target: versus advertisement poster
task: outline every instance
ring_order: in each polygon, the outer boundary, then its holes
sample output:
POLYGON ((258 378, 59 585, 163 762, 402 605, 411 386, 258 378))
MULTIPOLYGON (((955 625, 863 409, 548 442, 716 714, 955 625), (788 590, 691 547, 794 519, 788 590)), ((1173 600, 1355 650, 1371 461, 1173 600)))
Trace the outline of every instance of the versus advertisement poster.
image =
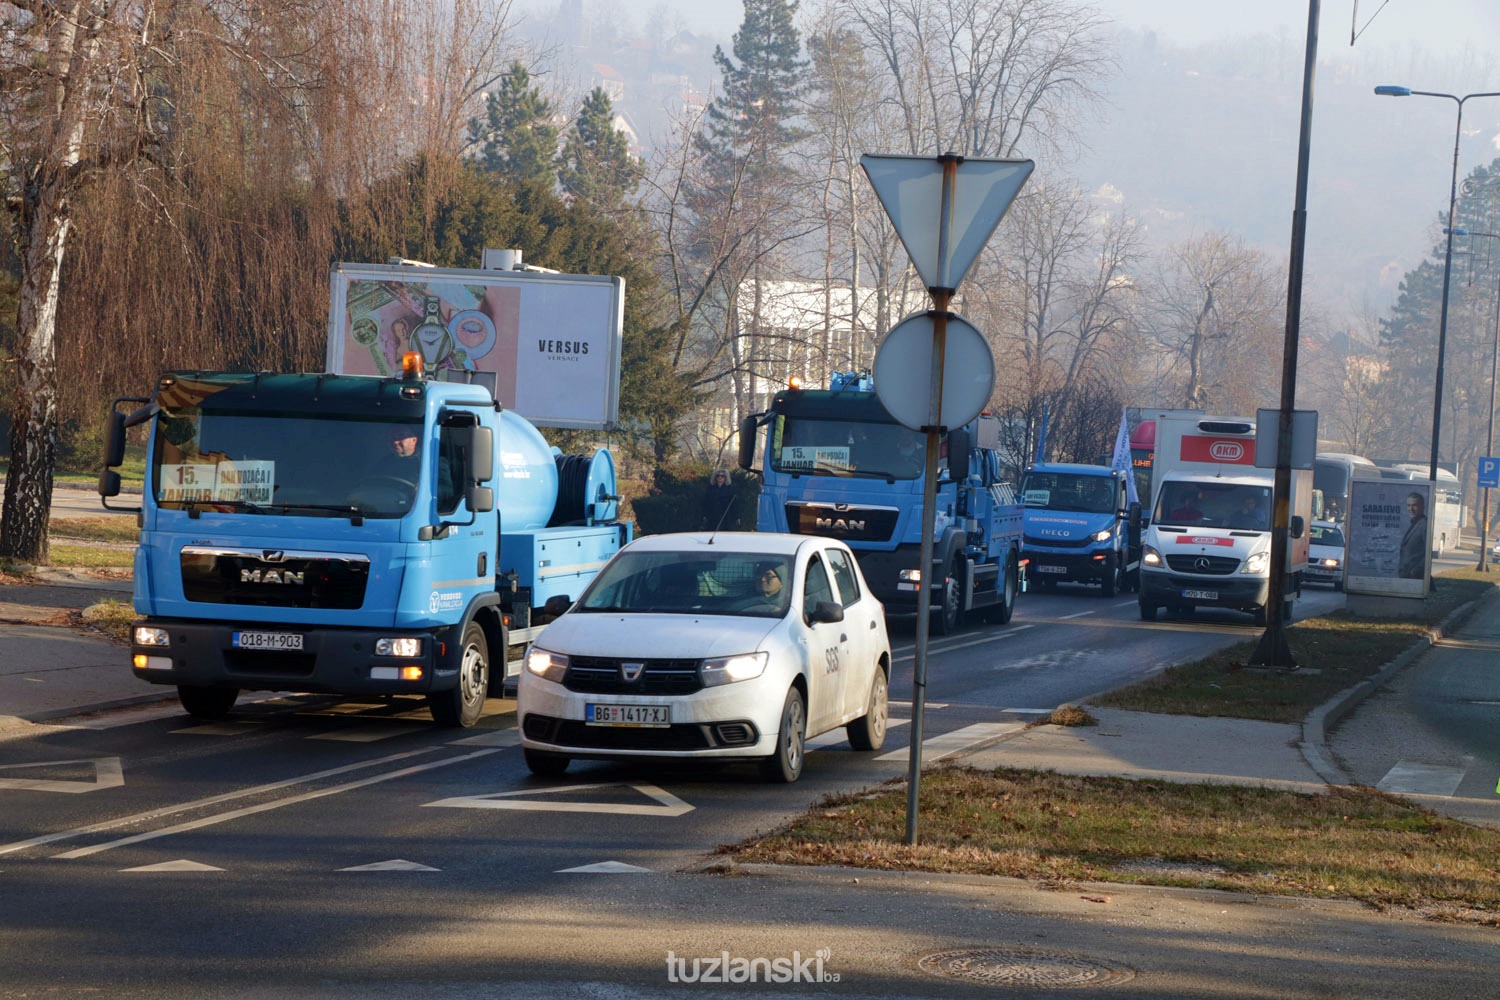
POLYGON ((493 372, 500 404, 540 426, 604 429, 617 423, 624 287, 622 278, 378 265, 338 264, 332 269, 328 369, 339 374, 399 375, 402 353, 419 351, 429 375, 447 370, 493 372))
POLYGON ((1425 597, 1428 586, 1432 531, 1431 505, 1432 491, 1430 482, 1420 481, 1355 479, 1350 482, 1350 509, 1346 520, 1347 562, 1347 592, 1390 596, 1425 597))

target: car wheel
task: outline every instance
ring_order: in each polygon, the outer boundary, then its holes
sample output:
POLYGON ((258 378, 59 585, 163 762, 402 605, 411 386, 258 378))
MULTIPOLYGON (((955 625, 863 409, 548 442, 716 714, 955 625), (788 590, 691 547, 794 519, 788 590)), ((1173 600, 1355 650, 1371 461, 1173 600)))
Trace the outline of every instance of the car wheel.
POLYGON ((207 721, 218 721, 227 717, 236 701, 239 691, 235 688, 216 688, 181 685, 177 689, 179 700, 184 710, 195 718, 207 721))
POLYGON ((1155 621, 1157 618, 1158 606, 1142 599, 1139 602, 1140 618, 1144 621, 1155 621))
POLYGON ((488 645, 482 628, 475 622, 469 622, 464 631, 458 679, 453 688, 428 695, 428 705, 434 719, 439 725, 452 728, 466 728, 475 725, 481 716, 489 684, 489 660, 488 645))
POLYGON ((1336 580, 1332 582, 1332 587, 1334 591, 1338 592, 1344 590, 1344 583, 1340 580, 1336 580))
POLYGON ((525 748, 523 752, 526 765, 531 772, 540 777, 557 777, 562 775, 570 765, 571 759, 567 756, 550 752, 525 748))
POLYGON ((941 593, 941 605, 930 619, 934 633, 945 636, 955 633, 961 625, 963 616, 962 607, 963 597, 962 582, 962 559, 955 558, 948 571, 946 580, 941 593))
POLYGON ((888 724, 888 683, 884 670, 877 664, 872 680, 870 696, 867 702, 867 713, 846 726, 846 733, 853 749, 860 751, 871 751, 879 749, 883 744, 888 724))
POLYGON ((806 708, 804 697, 798 688, 792 686, 787 693, 782 712, 775 752, 763 760, 761 766, 762 773, 766 780, 783 783, 796 782, 802 770, 805 756, 806 708))

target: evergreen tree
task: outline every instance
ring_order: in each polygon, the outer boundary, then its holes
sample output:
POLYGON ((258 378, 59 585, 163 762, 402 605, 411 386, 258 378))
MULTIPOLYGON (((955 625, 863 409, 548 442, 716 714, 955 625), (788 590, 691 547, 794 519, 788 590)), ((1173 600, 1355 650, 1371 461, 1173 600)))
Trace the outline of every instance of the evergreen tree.
POLYGON ((555 161, 557 157, 558 129, 552 122, 553 108, 538 87, 533 87, 529 71, 517 60, 501 79, 498 91, 485 94, 485 115, 470 122, 471 141, 481 144, 479 163, 488 172, 519 181, 530 181, 550 186, 555 183, 555 161))
POLYGON ((612 101, 602 87, 596 87, 585 100, 562 152, 559 174, 562 188, 572 198, 585 200, 603 208, 616 207, 638 188, 644 168, 640 159, 631 155, 626 136, 615 128, 612 101))
POLYGON ((794 122, 804 90, 806 62, 800 59, 800 36, 792 21, 798 6, 796 0, 746 0, 744 20, 733 41, 733 60, 718 46, 713 57, 722 74, 723 89, 708 109, 706 131, 697 138, 700 151, 709 157, 719 180, 724 181, 743 170, 761 186, 774 184, 791 170, 781 162, 781 154, 806 134, 794 122))

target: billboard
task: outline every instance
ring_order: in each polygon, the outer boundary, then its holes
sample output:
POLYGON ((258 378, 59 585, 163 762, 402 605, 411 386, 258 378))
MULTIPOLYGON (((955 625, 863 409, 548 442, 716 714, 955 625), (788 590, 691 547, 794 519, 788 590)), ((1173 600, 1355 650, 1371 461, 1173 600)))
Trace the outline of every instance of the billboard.
POLYGON ((1424 598, 1428 589, 1433 519, 1430 515, 1432 498, 1431 482, 1353 479, 1350 483, 1350 502, 1345 526, 1346 544, 1346 590, 1351 593, 1424 598))
POLYGON ((586 429, 611 429, 618 421, 624 285, 619 277, 341 263, 332 268, 327 368, 332 373, 384 376, 399 373, 402 353, 420 351, 429 374, 448 370, 493 372, 500 404, 540 426, 586 429))

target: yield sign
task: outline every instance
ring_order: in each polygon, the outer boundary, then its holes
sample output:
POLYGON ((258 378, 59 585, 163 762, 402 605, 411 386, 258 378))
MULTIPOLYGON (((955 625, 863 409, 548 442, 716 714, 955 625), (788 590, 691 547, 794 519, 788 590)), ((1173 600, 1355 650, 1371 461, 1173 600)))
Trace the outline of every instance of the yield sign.
POLYGON ((92 779, 28 778, 0 776, 0 788, 66 793, 82 793, 123 786, 124 781, 120 757, 53 761, 0 766, 0 771, 15 771, 25 769, 47 769, 66 768, 75 765, 84 765, 93 769, 94 773, 92 779))
POLYGON ((534 811, 588 813, 674 817, 692 811, 694 807, 658 786, 648 784, 600 783, 474 796, 455 797, 424 804, 433 807, 447 807, 534 811), (607 802, 525 798, 520 796, 565 794, 613 787, 628 787, 652 800, 655 804, 650 805, 632 802, 607 802))
POLYGON ((966 159, 951 153, 936 158, 905 155, 864 154, 860 162, 926 287, 956 290, 1034 168, 1033 160, 966 159))

